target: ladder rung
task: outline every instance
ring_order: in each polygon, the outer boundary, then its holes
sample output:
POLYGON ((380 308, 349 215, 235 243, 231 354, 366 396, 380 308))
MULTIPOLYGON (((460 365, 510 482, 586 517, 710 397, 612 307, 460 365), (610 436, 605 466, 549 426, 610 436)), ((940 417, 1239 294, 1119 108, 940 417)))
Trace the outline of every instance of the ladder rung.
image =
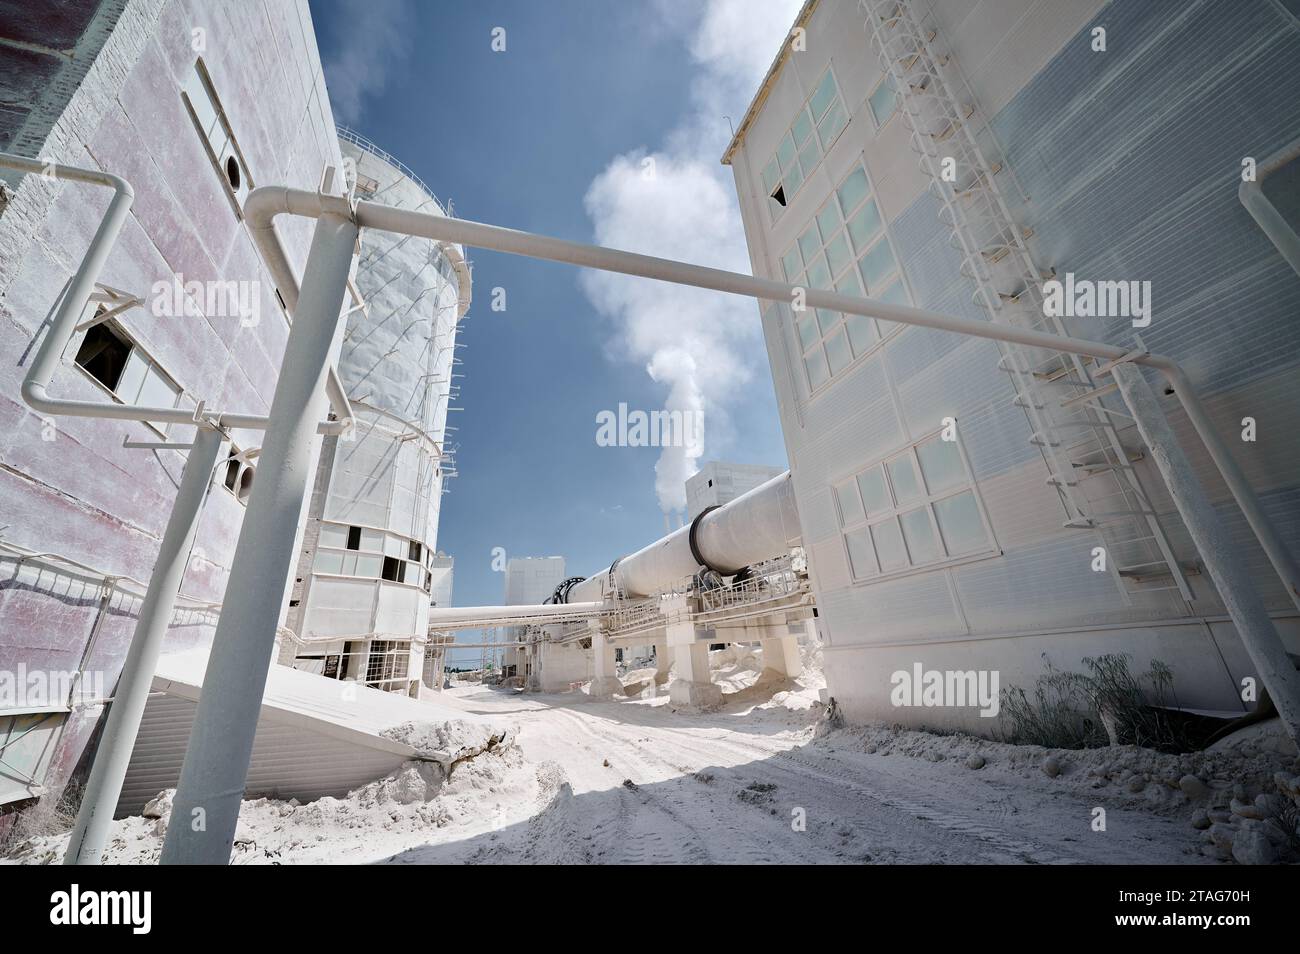
POLYGON ((1114 392, 1118 389, 1118 384, 1111 382, 1104 386, 1086 391, 1060 402, 1062 408, 1094 400, 1114 392))

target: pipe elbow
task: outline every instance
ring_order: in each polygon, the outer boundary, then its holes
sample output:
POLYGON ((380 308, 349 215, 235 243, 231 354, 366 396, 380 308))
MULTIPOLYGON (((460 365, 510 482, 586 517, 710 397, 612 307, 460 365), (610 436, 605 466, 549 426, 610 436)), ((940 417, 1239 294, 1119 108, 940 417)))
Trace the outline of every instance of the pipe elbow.
POLYGON ((45 384, 31 380, 24 380, 20 389, 21 396, 25 403, 35 412, 46 414, 56 413, 56 403, 48 395, 45 384))

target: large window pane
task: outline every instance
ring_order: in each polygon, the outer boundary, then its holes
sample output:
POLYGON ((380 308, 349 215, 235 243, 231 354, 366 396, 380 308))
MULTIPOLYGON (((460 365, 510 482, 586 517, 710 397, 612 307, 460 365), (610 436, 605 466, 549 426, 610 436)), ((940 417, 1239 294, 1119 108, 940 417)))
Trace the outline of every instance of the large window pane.
POLYGON ((782 265, 786 280, 793 283, 796 279, 802 269, 802 262, 798 247, 792 245, 791 247, 782 258, 782 265))
POLYGON ((316 556, 314 567, 315 572, 337 574, 342 572, 343 554, 339 552, 324 550, 318 550, 316 556))
POLYGON ((836 98, 826 115, 818 124, 818 134, 824 150, 829 148, 839 134, 847 124, 848 118, 845 110, 840 100, 836 98))
POLYGON ((795 146, 791 136, 788 132, 783 138, 777 150, 776 156, 783 171, 789 169, 792 164, 796 154, 795 146))
POLYGON ((865 172, 860 166, 838 187, 837 192, 842 213, 847 217, 868 193, 869 187, 865 172))
POLYGON ((847 336, 844 330, 840 329, 828 338, 826 342, 826 348, 831 374, 837 374, 851 363, 852 357, 847 336))
POLYGON ((762 172, 762 179, 765 190, 769 195, 774 191, 781 180, 780 169, 774 156, 766 165, 762 172))
POLYGON ((954 556, 986 549, 989 544, 974 496, 971 492, 964 492, 955 496, 936 502, 934 506, 939 527, 949 554, 954 556))
POLYGON ((176 405, 179 389, 161 374, 156 367, 150 366, 145 375, 137 402, 146 407, 165 407, 170 408, 176 405))
POLYGON ((137 349, 131 349, 120 377, 113 392, 125 403, 130 404, 139 403, 138 398, 148 372, 149 364, 137 349))
POLYGON ((861 290, 860 281, 855 270, 851 270, 842 275, 835 283, 835 290, 843 294, 861 296, 861 290))
POLYGON ((796 146, 802 146, 808 138, 812 130, 812 122, 806 109, 801 109, 793 124, 792 131, 793 136, 796 146))
POLYGON ((878 569, 874 550, 868 528, 863 527, 846 534, 852 573, 854 577, 859 579, 876 574, 878 569))
POLYGON ((922 496, 921 488, 910 452, 888 462, 887 466, 895 500, 900 507, 922 496))
POLYGON ((883 572, 906 567, 908 563, 907 554, 896 518, 892 517, 871 527, 872 537, 879 560, 880 567, 883 572))
POLYGON ((872 295, 874 288, 883 284, 883 280, 896 270, 893 256, 887 240, 882 239, 878 242, 864 255, 859 264, 861 275, 867 290, 868 295, 872 295))
POLYGON ((851 480, 835 488, 841 516, 842 525, 851 525, 865 518, 865 513, 856 488, 856 483, 851 480))
POLYGON ((814 288, 823 289, 828 289, 832 288, 831 274, 824 256, 819 255, 809 265, 806 275, 808 285, 814 288))
POLYGON ((838 210, 833 202, 828 202, 817 214, 816 218, 823 241, 827 240, 839 230, 840 221, 838 210))
POLYGON ((855 356, 860 356, 872 347, 877 339, 875 329, 871 319, 856 315, 847 315, 846 321, 851 344, 855 356))
POLYGON ((821 158, 821 152, 817 139, 812 137, 802 149, 799 155, 799 161, 798 165, 804 177, 810 174, 821 158))
POLYGON ((931 524, 928 506, 901 515, 900 520, 912 563, 916 565, 935 561, 940 558, 941 552, 931 524))
POLYGON ((881 220, 874 200, 871 200, 860 210, 849 219, 848 230, 855 249, 859 251, 863 250, 874 237, 879 234, 881 227, 881 220))
POLYGON ((869 98, 870 107, 877 126, 882 126, 893 113, 897 105, 897 96, 891 79, 887 75, 869 98))
POLYGON ((804 174, 800 169, 799 165, 795 164, 784 174, 784 192, 787 202, 791 200, 802 184, 804 180, 804 174))
POLYGON ((945 441, 938 436, 918 446, 917 451, 926 485, 931 495, 936 495, 948 489, 965 483, 965 472, 955 441, 945 441))
POLYGON ((798 238, 798 245, 805 263, 811 262, 820 250, 822 242, 815 223, 810 224, 803 234, 798 238))
POLYGON ((814 121, 819 120, 830 106, 836 95, 833 76, 829 68, 821 79, 810 100, 809 104, 814 121))
POLYGON ((808 374, 811 388, 815 390, 825 383, 829 378, 830 374, 827 362, 821 347, 817 345, 804 359, 808 374))
POLYGON ((833 275, 838 274, 851 262, 852 258, 844 233, 840 232, 826 247, 827 262, 833 275))
POLYGON ((824 309, 816 309, 817 319, 822 335, 833 329, 839 322, 841 317, 840 313, 824 309))
POLYGON ((859 475, 857 480, 862 498, 869 516, 873 516, 881 512, 891 509, 892 504, 880 466, 878 465, 859 475))
POLYGON ((796 320, 802 350, 806 350, 821 338, 817 323, 809 312, 799 313, 796 320))

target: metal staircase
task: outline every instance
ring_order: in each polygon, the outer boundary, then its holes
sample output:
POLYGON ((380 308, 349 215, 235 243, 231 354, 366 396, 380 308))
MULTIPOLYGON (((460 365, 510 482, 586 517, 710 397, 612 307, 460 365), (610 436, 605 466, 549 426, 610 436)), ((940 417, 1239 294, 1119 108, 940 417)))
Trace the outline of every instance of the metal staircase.
MULTIPOLYGON (((909 141, 941 207, 940 218, 951 230, 951 243, 962 256, 961 273, 976 285, 974 299, 995 323, 1068 335, 1060 319, 1044 316, 1042 283, 1054 276, 1035 265, 1026 243, 1032 232, 1017 225, 997 181, 1003 163, 987 159, 977 137, 976 105, 959 97, 955 66, 935 44, 936 31, 922 27, 905 0, 859 0, 868 36, 898 96, 900 118, 911 131, 909 141)), ((1194 597, 1133 464, 1143 456, 1142 448, 1124 444, 1114 418, 1127 416, 1101 403, 1116 386, 1096 383, 1111 368, 1084 357, 1049 350, 1002 344, 998 369, 1009 375, 1015 391, 1014 403, 1025 412, 1031 427, 1031 441, 1041 453, 1066 514, 1065 527, 1096 531, 1107 551, 1107 564, 1126 600, 1134 594, 1174 589, 1189 603, 1194 597)))

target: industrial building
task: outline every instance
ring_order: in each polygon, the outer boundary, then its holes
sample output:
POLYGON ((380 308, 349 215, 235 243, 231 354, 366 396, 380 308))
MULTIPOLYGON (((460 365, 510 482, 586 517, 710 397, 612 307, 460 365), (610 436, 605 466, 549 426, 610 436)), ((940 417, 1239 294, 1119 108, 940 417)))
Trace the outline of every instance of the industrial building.
MULTIPOLYGON (((734 172, 754 275, 1016 328, 1044 330, 1169 355, 1184 366, 1276 533, 1294 554, 1300 532, 1300 392, 1295 385, 1300 357, 1300 279, 1239 198, 1244 170, 1259 164, 1262 188, 1296 221, 1295 174, 1261 178, 1300 128, 1300 37, 1294 4, 876 0, 811 3, 805 5, 722 159, 734 172), (1141 282, 1149 292, 1144 308, 1053 311, 1050 282, 1073 284, 1141 282)), ((980 726, 970 710, 899 710, 890 705, 889 676, 900 669, 1000 670, 1003 684, 1030 685, 1045 663, 1075 669, 1083 658, 1124 651, 1142 668, 1155 657, 1172 666, 1182 704, 1241 712, 1241 681, 1257 675, 1217 592, 1152 459, 1100 361, 777 301, 764 304, 762 318, 825 651, 828 690, 850 717, 980 726)), ((1161 404, 1287 645, 1300 649, 1297 607, 1168 388, 1161 404)))
MULTIPOLYGON (((325 167, 343 162, 306 5, 288 1, 214 6, 199 35, 183 2, 90 0, 61 4, 56 18, 21 0, 0 3, 0 70, 10 103, 0 114, 0 151, 112 172, 132 182, 138 193, 77 332, 60 357, 49 390, 57 397, 115 404, 143 403, 266 414, 290 327, 275 280, 262 263, 243 218, 242 202, 256 185, 275 182, 315 190, 325 167), (237 307, 202 293, 234 282, 237 307)), ((187 453, 147 445, 193 441, 194 427, 35 413, 19 396, 31 356, 104 211, 105 193, 93 186, 5 170, 0 215, 0 411, 6 437, 0 449, 0 620, 0 669, 76 673, 73 692, 0 710, 0 813, 58 795, 87 750, 125 658, 187 453)), ((219 613, 257 459, 237 456, 260 446, 260 432, 234 427, 229 436, 237 455, 218 469, 206 499, 167 639, 168 651, 207 644, 219 613)), ((292 221, 280 233, 287 255, 300 270, 308 249, 311 229, 292 221)))
MULTIPOLYGON (((450 566, 440 565, 436 529, 446 483, 454 473, 454 456, 447 442, 449 409, 456 392, 456 330, 471 298, 469 271, 460 247, 372 230, 363 233, 355 280, 363 302, 350 310, 343 332, 338 372, 355 417, 352 433, 323 439, 280 656, 295 668, 419 697, 420 686, 440 687, 442 642, 429 643, 428 608, 434 601, 435 577, 443 600, 450 600, 450 566)), ((402 163, 356 133, 341 129, 342 159, 355 177, 355 194, 401 209, 444 212, 430 188, 402 163)))
POLYGON ((718 461, 706 461, 701 464, 699 471, 686 480, 687 516, 693 519, 706 509, 723 505, 782 473, 782 468, 718 461))

